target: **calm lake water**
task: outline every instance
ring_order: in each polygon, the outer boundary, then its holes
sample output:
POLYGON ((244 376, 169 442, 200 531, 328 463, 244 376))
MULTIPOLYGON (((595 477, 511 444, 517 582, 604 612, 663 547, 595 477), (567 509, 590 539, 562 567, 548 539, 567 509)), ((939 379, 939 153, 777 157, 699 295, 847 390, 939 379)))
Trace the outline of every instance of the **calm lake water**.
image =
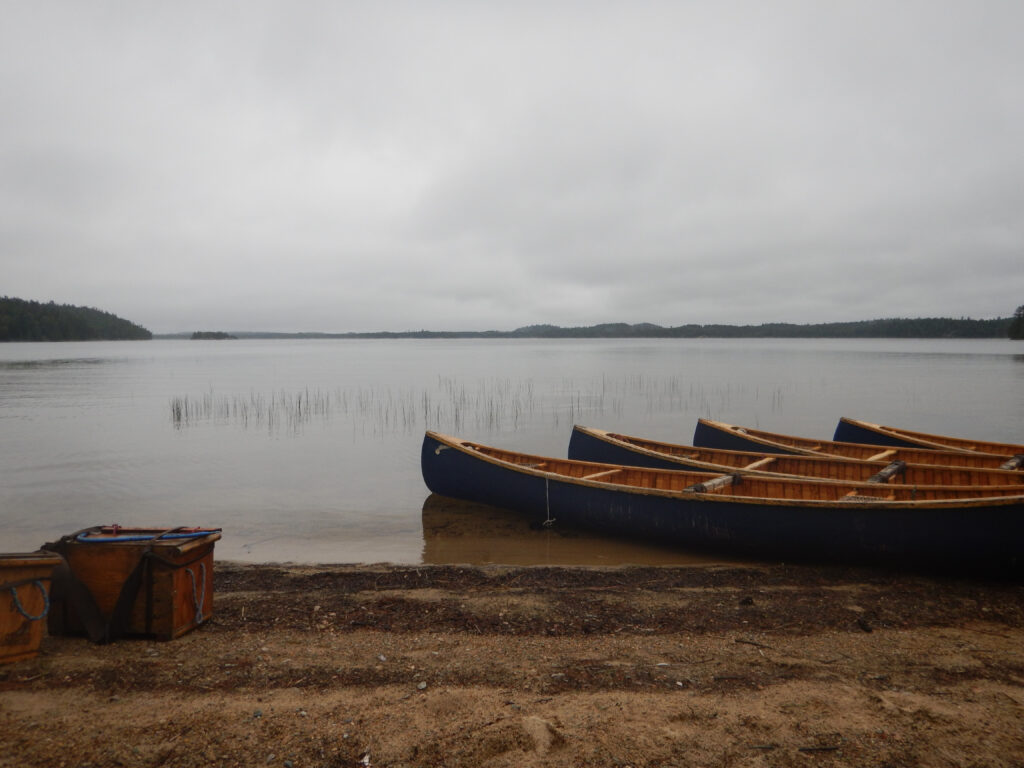
POLYGON ((517 516, 431 498, 419 473, 419 450, 424 428, 533 453, 564 456, 574 422, 688 444, 699 416, 793 434, 829 438, 842 414, 926 431, 1024 443, 1024 345, 1007 341, 869 340, 701 340, 283 340, 110 342, 0 345, 0 551, 27 551, 57 537, 94 524, 221 526, 225 532, 217 556, 234 560, 321 562, 679 563, 700 556, 568 531, 531 531, 517 516))

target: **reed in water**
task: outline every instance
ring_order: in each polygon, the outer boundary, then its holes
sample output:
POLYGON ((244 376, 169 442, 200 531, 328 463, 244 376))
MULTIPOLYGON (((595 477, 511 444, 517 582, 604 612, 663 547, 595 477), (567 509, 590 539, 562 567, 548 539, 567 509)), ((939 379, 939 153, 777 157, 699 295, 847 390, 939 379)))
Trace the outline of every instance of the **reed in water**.
POLYGON ((779 410, 787 394, 781 389, 749 391, 745 384, 706 385, 678 375, 661 376, 634 374, 614 378, 604 375, 590 379, 563 378, 540 382, 533 379, 492 378, 469 381, 453 376, 438 376, 433 386, 417 388, 398 388, 371 385, 326 389, 306 387, 296 391, 276 390, 267 393, 206 393, 170 398, 170 419, 177 429, 212 423, 296 433, 317 420, 348 419, 356 435, 408 434, 427 429, 454 434, 487 434, 518 429, 543 422, 558 428, 600 420, 606 413, 619 417, 629 411, 650 414, 671 412, 681 416, 710 418, 716 412, 728 411, 733 402, 765 399, 771 411, 779 410))

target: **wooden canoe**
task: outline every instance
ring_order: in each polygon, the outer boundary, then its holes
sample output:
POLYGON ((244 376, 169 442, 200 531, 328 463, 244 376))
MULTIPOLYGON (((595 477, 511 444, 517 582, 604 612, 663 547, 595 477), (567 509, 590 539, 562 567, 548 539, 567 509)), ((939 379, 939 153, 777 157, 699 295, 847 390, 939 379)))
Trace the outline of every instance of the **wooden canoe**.
POLYGON ((911 464, 901 461, 867 461, 839 457, 746 452, 673 444, 576 425, 570 438, 568 459, 591 461, 666 469, 729 472, 741 471, 747 474, 796 476, 844 482, 864 482, 917 485, 962 486, 1003 486, 1009 494, 1024 493, 1024 472, 954 466, 911 464))
POLYGON ((1013 456, 959 451, 943 451, 920 448, 904 448, 893 446, 879 446, 806 438, 733 425, 708 419, 699 419, 693 440, 695 446, 745 451, 807 455, 823 455, 873 461, 905 461, 909 463, 996 469, 1020 469, 1013 456))
POLYGON ((814 480, 654 469, 535 456, 499 449, 428 431, 422 443, 421 468, 425 484, 436 494, 517 510, 544 524, 566 524, 618 536, 643 537, 690 548, 713 549, 746 556, 825 561, 842 560, 917 563, 1018 572, 1024 545, 1024 495, 1007 496, 981 488, 924 489, 864 483, 821 483, 814 480))
POLYGON ((985 441, 940 435, 908 430, 845 417, 841 417, 833 436, 833 441, 904 447, 920 447, 936 450, 953 450, 1019 456, 1024 460, 1024 445, 1008 443, 985 441))

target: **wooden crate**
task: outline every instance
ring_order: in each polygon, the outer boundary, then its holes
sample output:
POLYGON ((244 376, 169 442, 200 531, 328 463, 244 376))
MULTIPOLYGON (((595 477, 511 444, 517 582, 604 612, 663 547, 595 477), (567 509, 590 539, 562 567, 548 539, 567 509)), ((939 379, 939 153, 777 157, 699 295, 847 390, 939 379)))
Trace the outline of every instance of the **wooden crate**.
MULTIPOLYGON (((133 601, 124 618, 124 626, 103 640, 111 640, 121 634, 150 636, 164 641, 177 638, 208 620, 212 616, 214 595, 214 543, 221 538, 217 530, 197 531, 191 538, 172 538, 166 529, 117 528, 97 529, 93 534, 67 537, 59 542, 57 547, 67 562, 72 574, 88 591, 103 622, 111 622, 123 590, 133 601), (132 579, 138 579, 136 588, 132 579)), ((62 613, 50 622, 50 631, 63 634, 81 634, 88 626, 81 608, 71 600, 63 600, 54 608, 62 613)))
POLYGON ((33 658, 39 649, 50 604, 49 597, 52 571, 60 562, 59 556, 49 552, 37 552, 20 554, 0 554, 0 664, 33 658))

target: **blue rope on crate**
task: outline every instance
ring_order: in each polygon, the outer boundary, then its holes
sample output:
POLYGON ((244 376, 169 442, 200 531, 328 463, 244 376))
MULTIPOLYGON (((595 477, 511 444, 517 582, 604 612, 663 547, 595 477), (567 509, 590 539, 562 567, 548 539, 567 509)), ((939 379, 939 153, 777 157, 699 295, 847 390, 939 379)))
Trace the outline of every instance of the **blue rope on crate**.
POLYGON ((215 533, 219 533, 221 529, 209 529, 209 530, 169 533, 161 535, 128 535, 92 537, 91 532, 87 531, 79 534, 75 540, 80 543, 140 542, 151 541, 158 538, 163 539, 176 539, 199 538, 215 533))
POLYGON ((26 619, 30 621, 36 621, 46 617, 50 609, 50 602, 48 593, 41 581, 37 579, 29 582, 37 588, 43 596, 44 606, 41 613, 34 616, 29 614, 24 608, 19 598, 16 584, 9 587, 13 600, 14 606, 19 613, 26 619))

